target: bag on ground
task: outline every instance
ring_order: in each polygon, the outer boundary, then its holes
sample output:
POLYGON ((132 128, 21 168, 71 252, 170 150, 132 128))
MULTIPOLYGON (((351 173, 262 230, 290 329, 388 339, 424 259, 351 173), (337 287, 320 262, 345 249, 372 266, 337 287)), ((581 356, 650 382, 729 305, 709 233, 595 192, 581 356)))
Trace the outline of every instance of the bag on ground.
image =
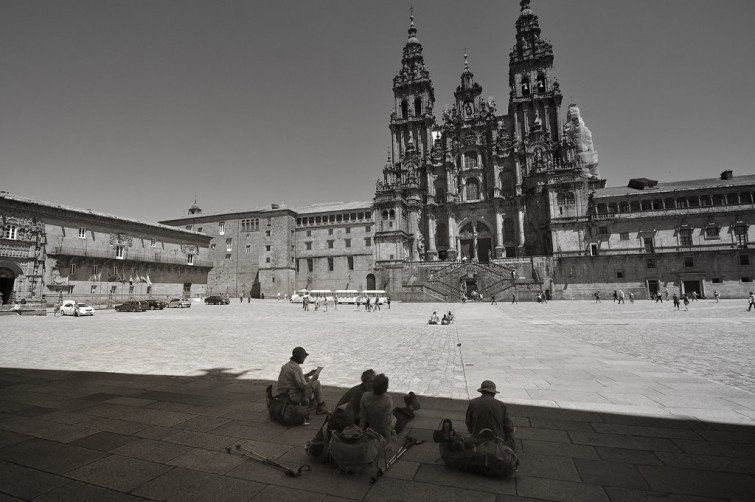
POLYGON ((441 424, 440 433, 435 435, 443 461, 450 467, 486 476, 503 477, 509 476, 515 472, 519 465, 518 457, 514 451, 507 443, 505 439, 495 435, 490 429, 483 429, 478 436, 464 436, 457 434, 451 429, 443 430, 444 420, 441 424))
POLYGON ((309 408, 305 405, 292 402, 288 395, 284 394, 276 396, 272 395, 272 385, 269 385, 266 390, 266 400, 269 416, 275 421, 287 425, 302 425, 309 416, 309 408))
POLYGON ((378 452, 377 445, 379 441, 380 435, 369 430, 366 434, 362 429, 355 425, 347 427, 340 432, 336 431, 332 433, 329 445, 329 454, 340 470, 351 474, 355 474, 360 472, 375 460, 378 452))

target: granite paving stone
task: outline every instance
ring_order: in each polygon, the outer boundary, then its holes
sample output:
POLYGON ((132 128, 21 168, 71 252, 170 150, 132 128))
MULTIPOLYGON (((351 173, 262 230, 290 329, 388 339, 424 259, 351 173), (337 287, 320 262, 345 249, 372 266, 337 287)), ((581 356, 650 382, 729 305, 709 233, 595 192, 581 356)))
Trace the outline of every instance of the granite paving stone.
POLYGON ((121 316, 105 309, 84 323, 68 318, 66 338, 56 337, 60 319, 3 317, 3 335, 0 339, 0 500, 35 500, 197 500, 428 501, 465 500, 506 502, 568 501, 740 502, 751 499, 755 469, 755 374, 751 369, 755 337, 744 336, 754 324, 745 324, 730 302, 695 304, 694 316, 669 316, 665 307, 640 301, 619 309, 609 303, 565 302, 493 306, 479 303, 460 305, 394 303, 393 309, 369 314, 351 309, 307 313, 289 302, 256 301, 221 309, 196 304, 192 309, 157 311, 148 316, 121 316), (310 426, 288 427, 271 422, 265 410, 265 389, 298 344, 311 353, 303 368, 324 367, 321 377, 325 398, 330 406, 370 367, 389 376, 394 404, 410 389, 418 394, 422 407, 403 433, 425 441, 411 449, 372 486, 376 465, 353 477, 338 473, 336 467, 307 457, 304 447, 326 417, 313 414, 310 426), (442 418, 450 417, 459 433, 466 433, 464 418, 468 401, 485 378, 495 380, 514 424, 521 467, 510 479, 488 479, 445 467, 432 436, 442 418), (311 465, 312 471, 291 479, 272 467, 224 450, 237 444, 289 466, 311 465), (455 324, 436 328, 425 324, 428 311, 451 308, 457 314, 455 324), (112 333, 108 346, 101 344, 102 333, 112 333))

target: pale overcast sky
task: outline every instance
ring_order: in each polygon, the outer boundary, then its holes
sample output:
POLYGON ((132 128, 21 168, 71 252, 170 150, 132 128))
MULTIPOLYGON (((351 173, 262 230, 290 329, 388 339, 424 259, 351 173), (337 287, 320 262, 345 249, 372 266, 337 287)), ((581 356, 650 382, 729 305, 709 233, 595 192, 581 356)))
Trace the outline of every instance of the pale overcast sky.
MULTIPOLYGON (((389 118, 393 102, 392 77, 399 68, 409 25, 409 5, 414 5, 415 23, 436 93, 436 118, 452 99, 462 71, 465 46, 475 79, 504 113, 508 97, 508 54, 515 41, 515 22, 520 12, 519 0, 314 1, 310 0, 3 0, 0 11, 0 189, 18 195, 150 221, 181 217, 196 198, 205 212, 242 209, 283 202, 290 207, 320 202, 370 200, 390 146, 389 118)), ((531 7, 539 17, 543 36, 554 44, 555 71, 567 104, 575 100, 591 130, 607 186, 624 186, 630 177, 647 177, 664 181, 716 177, 727 168, 738 174, 755 174, 750 148, 755 138, 753 0, 532 0, 531 7)))

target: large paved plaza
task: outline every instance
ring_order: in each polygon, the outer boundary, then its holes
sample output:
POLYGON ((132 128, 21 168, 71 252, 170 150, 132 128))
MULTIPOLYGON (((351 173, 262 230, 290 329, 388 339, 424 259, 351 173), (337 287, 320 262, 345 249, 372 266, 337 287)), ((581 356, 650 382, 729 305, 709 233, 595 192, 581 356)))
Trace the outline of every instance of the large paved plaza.
POLYGON ((520 500, 748 500, 755 489, 755 312, 747 312, 745 301, 693 301, 688 311, 674 312, 670 303, 639 302, 621 305, 591 302, 429 304, 393 304, 391 309, 368 313, 349 306, 326 312, 302 311, 300 305, 271 300, 138 313, 97 312, 93 318, 0 316, 0 500, 302 500, 520 500), (374 487, 367 483, 369 477, 334 475, 332 466, 316 465, 305 456, 302 445, 314 435, 320 417, 307 427, 287 428, 270 422, 264 411, 264 387, 299 344, 311 354, 304 367, 325 366, 321 378, 331 402, 368 367, 389 375, 393 393, 416 392, 424 406, 406 432, 427 442, 410 450, 374 487), (430 433, 446 415, 462 428, 465 405, 483 379, 494 379, 516 422, 522 465, 514 477, 506 480, 482 479, 444 467, 430 433), (223 452, 225 447, 239 442, 289 464, 313 463, 313 471, 300 479, 282 478, 277 471, 223 452), (449 326, 426 325, 431 311, 454 310, 457 322, 449 326))

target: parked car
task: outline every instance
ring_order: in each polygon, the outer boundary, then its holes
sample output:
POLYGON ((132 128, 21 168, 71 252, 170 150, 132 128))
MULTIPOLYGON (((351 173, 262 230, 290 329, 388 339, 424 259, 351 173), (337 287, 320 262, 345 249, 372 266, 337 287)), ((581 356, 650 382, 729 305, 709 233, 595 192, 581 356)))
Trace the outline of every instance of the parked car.
POLYGON ((167 303, 160 300, 152 299, 149 299, 145 301, 147 301, 150 310, 160 310, 164 309, 167 305, 167 303))
POLYGON ((115 306, 115 310, 119 312, 140 312, 144 310, 141 303, 138 301, 131 300, 125 302, 122 304, 115 306))
POLYGON ((146 311, 150 310, 150 306, 148 301, 146 300, 135 300, 141 305, 142 309, 142 310, 146 311))
POLYGON ((86 316, 94 316, 94 308, 85 303, 77 302, 68 300, 63 302, 60 309, 61 315, 86 316))
POLYGON ((173 298, 175 299, 171 299, 168 303, 168 307, 171 308, 190 308, 191 306, 191 301, 187 299, 177 298, 173 298))
POLYGON ((221 304, 230 304, 230 300, 229 298, 216 295, 212 295, 214 296, 209 296, 204 299, 204 303, 209 305, 210 304, 216 305, 221 304))

